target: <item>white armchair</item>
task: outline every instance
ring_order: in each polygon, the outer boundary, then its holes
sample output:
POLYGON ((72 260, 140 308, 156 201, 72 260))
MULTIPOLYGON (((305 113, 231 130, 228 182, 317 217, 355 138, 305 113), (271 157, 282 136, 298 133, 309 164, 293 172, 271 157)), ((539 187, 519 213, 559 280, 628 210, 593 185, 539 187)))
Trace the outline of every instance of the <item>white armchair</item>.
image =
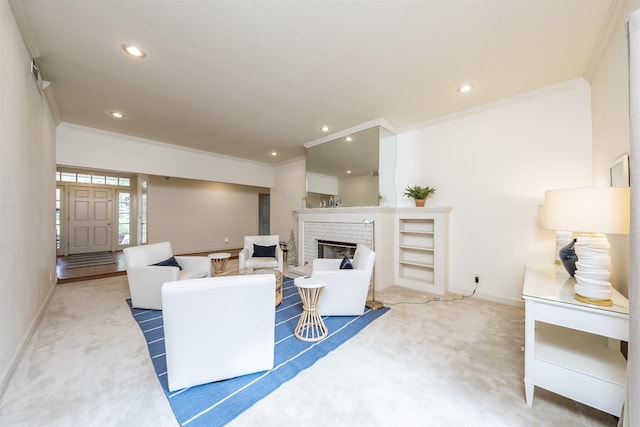
POLYGON ((162 310, 161 288, 164 283, 172 281, 209 277, 211 269, 211 262, 208 257, 198 256, 174 256, 172 250, 170 242, 164 242, 124 248, 124 252, 132 304, 134 308, 162 310), (169 265, 159 266, 153 265, 170 259, 174 257, 179 267, 169 265))
POLYGON ((326 258, 314 259, 311 277, 326 283, 319 301, 319 314, 325 316, 350 316, 363 314, 376 256, 375 252, 364 245, 358 244, 352 261, 353 269, 339 269, 342 259, 330 259, 326 258))
POLYGON ((283 272, 283 252, 279 244, 279 235, 264 235, 260 236, 244 236, 244 247, 239 253, 239 268, 273 268, 283 272), (261 247, 275 246, 275 250, 274 257, 266 256, 255 256, 254 251, 254 245, 263 246, 261 247))
POLYGON ((168 384, 169 391, 271 369, 274 365, 275 319, 274 293, 275 289, 275 277, 272 273, 259 275, 222 276, 165 283, 162 288, 163 318, 168 384))

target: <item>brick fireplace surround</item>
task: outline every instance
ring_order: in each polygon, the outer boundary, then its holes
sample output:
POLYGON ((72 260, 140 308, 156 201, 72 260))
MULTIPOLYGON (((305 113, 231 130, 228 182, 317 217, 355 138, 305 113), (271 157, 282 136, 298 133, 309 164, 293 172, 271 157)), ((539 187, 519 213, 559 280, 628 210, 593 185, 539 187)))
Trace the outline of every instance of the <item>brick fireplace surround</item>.
POLYGON ((298 221, 298 266, 290 268, 291 273, 305 275, 310 274, 313 259, 318 258, 318 240, 327 240, 363 244, 375 250, 379 260, 380 253, 377 249, 383 247, 381 242, 389 239, 381 235, 383 217, 393 215, 394 209, 379 207, 350 207, 346 208, 328 208, 302 209, 295 211, 298 221), (365 219, 375 223, 365 223, 365 219), (375 228, 375 243, 374 239, 374 226, 375 228))

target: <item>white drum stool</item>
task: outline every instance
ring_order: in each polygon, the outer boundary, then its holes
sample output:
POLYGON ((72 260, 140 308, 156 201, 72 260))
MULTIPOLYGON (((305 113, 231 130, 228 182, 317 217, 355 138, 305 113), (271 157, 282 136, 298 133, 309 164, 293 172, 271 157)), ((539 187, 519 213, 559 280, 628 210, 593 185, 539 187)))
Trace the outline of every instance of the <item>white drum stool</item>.
POLYGON ((318 311, 318 302, 321 294, 326 284, 325 282, 306 277, 298 277, 293 281, 298 290, 302 303, 303 310, 297 325, 294 331, 294 335, 302 341, 313 342, 321 340, 329 333, 323 320, 318 311))

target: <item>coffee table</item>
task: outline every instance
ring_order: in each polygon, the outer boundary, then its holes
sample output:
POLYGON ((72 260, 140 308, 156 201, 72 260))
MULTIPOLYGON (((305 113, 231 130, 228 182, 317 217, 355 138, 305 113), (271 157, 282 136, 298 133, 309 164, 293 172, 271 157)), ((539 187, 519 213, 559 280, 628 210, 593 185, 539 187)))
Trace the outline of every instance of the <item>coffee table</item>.
POLYGON ((244 268, 242 269, 237 269, 226 272, 220 274, 224 276, 239 275, 267 274, 274 274, 276 280, 275 301, 275 305, 277 306, 281 304, 283 297, 283 273, 276 269, 266 268, 244 268))

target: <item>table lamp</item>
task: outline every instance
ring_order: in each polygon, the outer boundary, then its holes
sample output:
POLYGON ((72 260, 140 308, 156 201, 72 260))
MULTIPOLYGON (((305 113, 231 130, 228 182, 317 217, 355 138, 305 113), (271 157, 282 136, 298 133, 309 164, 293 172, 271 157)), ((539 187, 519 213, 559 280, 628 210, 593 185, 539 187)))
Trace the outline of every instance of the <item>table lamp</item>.
POLYGON ((578 237, 560 251, 560 259, 570 275, 575 277, 576 281, 574 288, 575 298, 583 302, 605 306, 611 306, 612 285, 609 281, 611 263, 609 253, 610 244, 605 234, 628 234, 630 221, 630 187, 604 187, 600 188, 581 188, 550 190, 545 193, 544 214, 544 227, 550 229, 576 232, 578 237), (575 257, 571 257, 574 250, 575 257))

